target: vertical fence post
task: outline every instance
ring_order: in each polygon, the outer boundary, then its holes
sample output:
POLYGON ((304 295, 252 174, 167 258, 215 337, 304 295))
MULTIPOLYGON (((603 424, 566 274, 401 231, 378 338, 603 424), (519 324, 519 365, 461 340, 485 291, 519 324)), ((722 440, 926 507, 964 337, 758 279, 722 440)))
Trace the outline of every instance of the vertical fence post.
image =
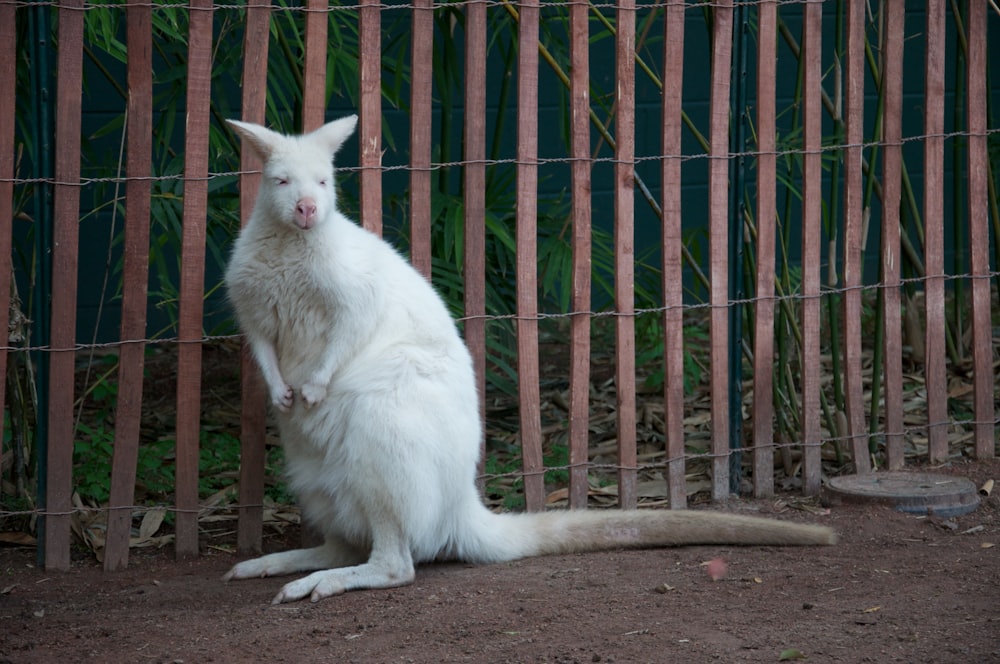
POLYGON ((415 268, 430 281, 432 275, 431 230, 432 199, 431 195, 432 175, 431 167, 432 137, 432 90, 434 17, 433 0, 416 0, 412 11, 411 50, 410 163, 410 259, 415 268))
MULTIPOLYGON (((15 172, 14 157, 16 67, 8 66, 0 69, 0 90, 5 91, 0 97, 0 117, 5 119, 0 125, 0 330, 4 334, 1 346, 10 346, 9 323, 12 270, 12 248, 14 176, 15 172)), ((11 63, 15 62, 17 42, 16 37, 16 5, 5 4, 0 7, 0 60, 11 63)), ((6 402, 6 380, 9 350, 0 350, 0 405, 6 402)), ((3 458, 3 418, 0 418, 0 458, 3 458)))
POLYGON ((764 0, 758 5, 757 76, 757 197, 756 220, 757 231, 753 389, 753 430, 754 468, 753 475, 754 495, 758 497, 772 496, 774 491, 773 392, 774 348, 774 308, 776 244, 776 63, 777 7, 774 0, 764 0))
POLYGON ((538 353, 537 258, 537 219, 538 63, 538 40, 540 13, 538 0, 530 0, 520 4, 520 19, 518 23, 517 106, 517 138, 516 263, 518 376, 521 441, 526 505, 529 511, 540 511, 544 504, 544 472, 541 443, 539 364, 538 353))
POLYGON ((636 507, 636 412, 634 248, 635 75, 635 0, 620 0, 617 4, 616 55, 615 171, 614 190, 615 225, 614 233, 615 259, 616 400, 617 404, 618 502, 621 508, 631 509, 636 507))
MULTIPOLYGON (((486 98, 484 81, 486 80, 487 8, 485 0, 471 0, 466 7, 464 122, 464 189, 463 194, 464 216, 464 311, 466 318, 464 325, 465 340, 471 351, 479 396, 480 412, 485 428, 486 371, 485 241, 486 149, 486 98)), ((485 435, 480 442, 479 475, 485 471, 485 435)))
POLYGON ((664 422, 666 445, 669 500, 672 509, 686 507, 685 452, 683 420, 684 405, 683 290, 682 257, 681 162, 682 151, 681 136, 685 7, 683 3, 667 3, 664 9, 663 90, 662 99, 662 148, 664 159, 661 170, 662 248, 662 280, 664 303, 663 327, 664 343, 664 422))
POLYGON ((307 0, 305 10, 305 32, 302 95, 302 132, 306 133, 314 130, 323 124, 325 118, 327 69, 327 54, 330 47, 327 36, 329 21, 327 0, 307 0))
POLYGON ((575 314, 570 321, 570 405, 568 434, 569 440, 569 504, 571 508, 586 508, 589 490, 587 466, 589 459, 589 442, 591 317, 581 312, 589 312, 591 297, 591 244, 592 240, 590 135, 589 60, 589 33, 588 8, 586 4, 572 3, 569 9, 570 33, 571 177, 573 194, 571 205, 572 233, 572 310, 575 314))
POLYGON ((974 426, 975 454, 978 459, 992 458, 996 453, 996 429, 998 421, 994 403, 995 375, 992 363, 992 345, 989 261, 988 191, 987 174, 988 170, 986 60, 987 26, 986 3, 973 0, 969 2, 967 28, 968 53, 966 70, 968 145, 968 195, 970 256, 972 300, 972 318, 974 426))
POLYGON ((146 321, 150 221, 152 153, 152 8, 146 5, 135 5, 126 9, 128 59, 127 64, 128 94, 126 117, 127 146, 124 255, 117 401, 107 535, 104 562, 104 570, 111 571, 127 566, 140 433, 146 321))
POLYGON ((65 0, 59 4, 58 51, 58 74, 56 94, 56 121, 54 211, 52 258, 51 324, 49 369, 48 434, 45 510, 45 569, 64 570, 69 569, 74 423, 73 419, 79 226, 83 40, 84 19, 83 0, 65 0))
POLYGON ((733 0, 722 0, 714 5, 713 20, 710 116, 710 146, 708 183, 709 217, 710 271, 711 276, 710 299, 711 309, 710 322, 711 372, 710 380, 712 443, 712 496, 716 501, 728 498, 730 491, 729 481, 728 342, 729 309, 728 294, 728 276, 729 266, 728 245, 729 225, 731 221, 728 205, 729 192, 728 165, 730 114, 730 72, 732 52, 733 0))
POLYGON ((900 242, 900 209, 902 162, 902 102, 903 46, 905 34, 905 3, 887 2, 884 7, 885 18, 882 84, 885 88, 884 97, 883 143, 882 250, 882 284, 883 288, 885 435, 886 439, 887 464, 890 470, 900 469, 903 464, 902 373, 900 242))
MULTIPOLYGON (((245 342, 241 348, 241 456, 239 490, 239 518, 237 534, 237 551, 242 554, 259 553, 262 546, 266 399, 261 377, 248 346, 245 342)), ((267 0, 250 0, 246 10, 246 24, 244 40, 244 63, 242 89, 242 116, 245 121, 263 123, 265 113, 270 11, 267 0)), ((241 149, 240 204, 242 223, 246 223, 251 213, 260 182, 260 160, 249 149, 241 149)))
POLYGON ((359 12, 359 24, 360 60, 359 64, 360 104, 359 138, 360 148, 360 214, 362 226, 378 235, 382 234, 381 127, 381 55, 380 24, 381 12, 379 0, 361 0, 359 12))
POLYGON ((925 286, 925 335, 924 358, 927 398, 928 436, 928 455, 931 463, 943 461, 948 454, 947 425, 948 415, 945 334, 946 328, 944 266, 944 191, 938 184, 945 181, 944 163, 945 41, 946 6, 944 0, 929 0, 927 7, 925 62, 924 139, 924 186, 925 264, 927 280, 925 286))
POLYGON ((847 426, 855 472, 865 473, 871 470, 864 411, 862 366, 862 276, 861 249, 864 243, 863 233, 866 225, 866 212, 863 208, 864 77, 865 55, 865 22, 866 0, 848 0, 846 25, 845 110, 844 189, 844 220, 843 277, 845 294, 843 303, 845 398, 847 426))
POLYGON ((819 493, 821 482, 820 397, 820 308, 820 278, 822 218, 822 102, 822 3, 809 1, 803 9, 804 33, 801 56, 804 61, 803 88, 803 144, 802 295, 802 385, 803 490, 807 496, 819 493))
POLYGON ((175 498, 177 511, 175 526, 175 552, 178 557, 196 556, 198 552, 198 498, 201 418, 201 390, 206 229, 209 155, 209 136, 213 31, 213 0, 191 0, 189 14, 184 169, 184 191, 178 323, 176 474, 175 498))
MULTIPOLYGON (((323 125, 325 117, 328 43, 327 38, 329 17, 327 0, 307 0, 305 11, 305 35, 303 65, 302 102, 301 124, 303 134, 312 131, 323 125)), ((323 541, 323 534, 306 523, 301 532, 301 546, 305 548, 320 545, 323 541)))

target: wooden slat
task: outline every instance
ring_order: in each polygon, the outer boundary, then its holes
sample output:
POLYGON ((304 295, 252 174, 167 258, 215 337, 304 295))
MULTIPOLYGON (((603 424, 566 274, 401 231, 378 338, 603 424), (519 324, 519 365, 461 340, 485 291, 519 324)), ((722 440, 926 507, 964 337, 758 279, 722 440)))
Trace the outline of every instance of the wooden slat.
POLYGON ((541 441, 537 301, 537 214, 538 64, 539 5, 529 3, 521 5, 518 36, 519 49, 517 73, 517 191, 516 214, 516 275, 518 372, 521 439, 526 506, 529 511, 543 510, 545 497, 541 441))
POLYGON ((924 187, 923 208, 925 235, 924 249, 926 274, 925 295, 925 317, 926 321, 924 358, 927 400, 929 460, 933 463, 945 461, 948 452, 947 423, 948 418, 945 334, 944 229, 944 193, 941 183, 945 182, 944 164, 945 52, 945 30, 946 4, 944 0, 928 0, 927 5, 924 119, 924 187))
MULTIPOLYGON (((241 456, 239 490, 239 518, 237 534, 237 550, 242 554, 259 553, 262 547, 266 395, 259 371, 248 347, 244 344, 241 351, 241 456)), ((264 123, 269 38, 270 8, 265 0, 252 0, 247 6, 244 45, 244 57, 242 107, 243 120, 260 124, 264 123)), ((259 186, 261 162, 250 150, 241 149, 240 199, 241 219, 244 224, 249 219, 259 186)))
POLYGON ((777 9, 773 0, 767 0, 758 5, 757 100, 757 130, 758 144, 757 167, 757 198, 756 219, 757 223, 754 350, 753 387, 753 438, 754 456, 753 475, 754 495, 758 497, 772 496, 774 491, 773 471, 774 455, 773 427, 774 315, 774 289, 776 250, 776 84, 776 55, 777 9))
POLYGON ((989 257, 990 240, 988 218, 988 173, 986 61, 987 25, 986 2, 970 2, 968 15, 967 102, 968 150, 968 191, 969 233, 972 281, 972 341, 974 385, 975 453, 978 459, 994 458, 996 450, 998 418, 995 410, 994 399, 995 376, 992 364, 992 332, 991 327, 989 257))
MULTIPOLYGON (((9 323, 12 269, 12 251, 14 154, 15 101, 16 75, 14 66, 0 68, 0 330, 5 331, 2 346, 9 346, 8 327, 9 323)), ((15 4, 0 5, 0 60, 14 63, 16 55, 15 4)), ((0 350, 0 404, 5 404, 8 351, 0 350)), ((0 458, 3 458, 4 421, 0 417, 0 458)))
POLYGON ((614 230, 615 257, 616 349, 616 370, 619 506, 626 509, 635 508, 637 503, 636 486, 636 401, 634 290, 634 171, 635 149, 635 0, 620 0, 617 5, 616 58, 616 113, 615 117, 616 141, 614 196, 615 221, 614 230))
POLYGON ((681 156, 682 98, 684 54, 684 32, 685 9, 682 3, 668 3, 664 9, 663 93, 662 98, 662 147, 664 158, 661 173, 662 203, 662 279, 664 298, 664 424, 668 464, 667 472, 670 507, 677 510, 686 506, 685 451, 683 422, 684 412, 683 286, 682 259, 681 156))
POLYGON ((192 0, 190 13, 186 95, 187 109, 185 140, 183 227, 181 254, 178 331, 176 493, 175 551, 178 557, 196 556, 198 552, 198 484, 201 419, 201 398, 203 311, 209 154, 210 92, 212 60, 213 28, 212 0, 192 0))
POLYGON ((589 29, 587 4, 577 3, 570 6, 570 76, 571 132, 572 248, 573 254, 572 311, 577 313, 570 319, 570 405, 568 434, 569 440, 569 504, 571 508, 586 508, 588 499, 589 424, 590 384, 591 317, 580 313, 591 310, 591 243, 592 239, 591 190, 589 75, 589 29))
POLYGON ((716 501, 729 497, 729 392, 728 327, 729 323, 728 296, 729 247, 728 240, 730 218, 728 206, 729 191, 728 162, 733 7, 732 0, 722 0, 714 6, 710 103, 710 153, 708 181, 708 197, 710 260, 710 333, 711 371, 710 378, 712 445, 712 496, 716 501))
POLYGON ((361 0, 359 20, 360 61, 359 65, 360 95, 359 141, 360 149, 360 214, 362 226, 378 235, 382 233, 381 124, 381 68, 380 11, 379 0, 361 0))
POLYGON ((314 130, 323 124, 325 119, 328 40, 327 36, 329 23, 328 10, 328 0, 307 0, 305 10, 305 34, 302 101, 302 129, 304 133, 314 130))
POLYGON ((152 11, 149 5, 133 5, 126 10, 128 58, 127 63, 128 98, 127 105, 127 135, 125 221, 120 338, 122 342, 119 353, 117 406, 104 569, 110 572, 127 566, 140 433, 146 321, 150 214, 152 147, 152 11))
POLYGON ((44 538, 46 569, 67 570, 70 563, 70 525, 74 428, 73 418, 79 225, 83 35, 83 0, 66 0, 58 5, 58 43, 54 172, 54 213, 52 257, 51 332, 50 379, 48 401, 48 438, 44 538))
POLYGON ((410 142, 410 231, 411 261, 415 268, 427 278, 431 279, 431 199, 432 93, 433 47, 434 26, 433 21, 433 0, 415 0, 412 26, 410 142))
POLYGON ((891 471, 903 466, 902 371, 902 336, 900 276, 900 206, 902 163, 902 63, 905 20, 905 8, 903 3, 885 3, 885 31, 883 84, 885 88, 884 97, 883 144, 882 251, 882 269, 884 329, 884 367, 885 429, 887 465, 891 471))
MULTIPOLYGON (((471 352, 479 395, 480 413, 485 423, 486 373, 486 309, 485 252, 486 124, 486 90, 480 82, 486 80, 487 9, 485 0, 475 0, 466 5, 464 121, 464 185, 463 198, 465 219, 464 264, 464 311, 467 319, 464 323, 465 340, 471 352)), ((479 474, 483 474, 485 461, 485 437, 481 440, 479 474)))
MULTIPOLYGON (((327 53, 329 46, 327 39, 329 20, 327 12, 329 8, 327 0, 307 0, 305 11, 305 33, 303 75, 303 83, 302 132, 309 132, 321 126, 325 119, 327 64, 327 53)), ((301 546, 306 547, 316 546, 322 543, 324 537, 318 530, 307 525, 301 532, 301 546)))
POLYGON ((806 4, 803 10, 804 36, 800 58, 804 61, 803 88, 803 186, 802 255, 802 386, 803 490, 806 495, 817 495, 821 487, 820 394, 820 354, 821 320, 820 282, 823 176, 821 159, 822 135, 822 5, 814 2, 806 4))
POLYGON ((852 456, 856 473, 865 473, 871 470, 864 411, 862 367, 862 290, 863 266, 861 262, 861 249, 864 243, 865 212, 863 208, 863 158, 862 145, 864 137, 865 15, 867 0, 848 0, 846 26, 845 108, 844 113, 846 147, 844 151, 844 247, 843 251, 844 307, 844 374, 846 418, 852 456))

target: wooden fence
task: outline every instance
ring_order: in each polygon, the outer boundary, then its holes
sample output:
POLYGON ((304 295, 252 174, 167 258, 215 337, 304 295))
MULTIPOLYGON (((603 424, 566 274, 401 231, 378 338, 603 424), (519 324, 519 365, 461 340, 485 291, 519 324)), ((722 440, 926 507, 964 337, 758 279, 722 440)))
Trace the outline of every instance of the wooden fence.
MULTIPOLYGON (((923 151, 925 272, 918 280, 925 292, 926 431, 930 461, 945 460, 954 413, 949 412, 945 346, 946 282, 961 279, 971 291, 972 417, 976 457, 995 455, 998 390, 991 322, 991 255, 988 140, 997 129, 987 126, 987 32, 996 33, 998 18, 984 1, 969 1, 963 48, 967 156, 965 189, 953 193, 967 204, 968 275, 945 274, 945 143, 945 71, 945 1, 927 2, 923 134, 903 140, 902 86, 906 12, 903 2, 883 2, 884 113, 880 137, 865 136, 865 58, 866 0, 847 0, 845 60, 833 75, 823 65, 823 2, 802 2, 802 144, 791 153, 802 159, 801 289, 796 295, 802 339, 800 412, 803 491, 812 496, 821 487, 821 446, 838 435, 824 429, 820 408, 822 319, 821 296, 834 291, 842 297, 845 440, 858 473, 872 471, 862 367, 863 277, 861 252, 867 220, 863 202, 864 149, 881 150, 881 266, 885 466, 901 468, 905 435, 900 256, 901 155, 905 141, 919 140, 923 151), (843 247, 827 260, 841 261, 842 284, 821 284, 824 157, 836 149, 843 153, 843 247), (845 125, 842 145, 824 145, 821 124, 831 104, 845 125)), ((666 2, 655 5, 663 13, 661 164, 662 278, 664 469, 672 508, 685 506, 684 298, 682 288, 682 81, 686 68, 697 67, 710 77, 708 148, 709 321, 712 497, 721 500, 730 494, 731 414, 730 410, 731 348, 730 226, 737 217, 730 194, 734 108, 731 102, 734 17, 739 10, 752 11, 757 27, 755 134, 756 282, 753 286, 752 446, 754 494, 774 494, 774 410, 787 407, 771 400, 774 365, 775 270, 777 160, 789 154, 776 149, 776 56, 779 2, 711 2, 711 67, 684 61, 684 41, 705 36, 685 34, 685 14, 705 10, 705 3, 666 2)), ((464 333, 473 354, 482 397, 486 395, 486 228, 485 224, 487 13, 508 11, 517 17, 516 290, 517 380, 525 498, 529 509, 542 509, 545 499, 541 416, 536 206, 539 185, 538 122, 541 5, 535 3, 473 0, 464 3, 464 333)), ((44 348, 49 364, 43 543, 46 568, 69 567, 76 360, 77 280, 81 179, 81 92, 87 4, 82 0, 51 2, 58 19, 54 173, 46 182, 53 198, 51 337, 44 348)), ((126 2, 128 96, 125 183, 125 234, 119 380, 105 566, 109 571, 127 565, 136 476, 146 331, 153 98, 153 16, 159 4, 126 2)), ((206 226, 210 174, 208 144, 214 6, 211 0, 191 0, 187 68, 183 221, 177 349, 176 552, 183 556, 198 553, 198 470, 206 226)), ((634 280, 636 15, 654 7, 623 0, 601 7, 615 16, 615 79, 614 166, 614 347, 619 505, 637 506, 637 400, 634 280)), ((592 4, 566 2, 570 41, 569 150, 573 271, 568 388, 569 506, 587 506, 592 334, 591 209, 593 130, 588 79, 592 4)), ((433 0, 413 0, 409 158, 412 262, 427 276, 431 267, 432 84, 433 0)), ((360 108, 360 223, 380 233, 383 208, 381 18, 386 8, 376 0, 358 0, 360 108)), ((238 547, 245 552, 261 548, 265 407, 254 369, 244 353, 238 547)), ((14 67, 0 67, 0 258, 0 317, 8 317, 13 194, 26 181, 15 172, 14 67)), ((308 129, 325 121, 329 12, 327 0, 304 0, 302 125, 308 129)), ((243 120, 265 120, 269 24, 278 8, 260 0, 248 0, 244 11, 243 120)), ((26 3, 0 0, 0 60, 16 60, 15 15, 26 3)), ((239 189, 245 218, 259 184, 258 162, 244 152, 239 189)), ((21 346, 0 354, 0 370, 21 346)))

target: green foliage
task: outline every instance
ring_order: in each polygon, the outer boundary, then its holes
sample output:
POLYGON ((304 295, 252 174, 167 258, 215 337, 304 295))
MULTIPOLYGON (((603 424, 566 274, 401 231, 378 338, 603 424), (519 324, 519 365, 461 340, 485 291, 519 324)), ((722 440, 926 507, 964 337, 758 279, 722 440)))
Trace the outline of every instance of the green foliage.
MULTIPOLYGON (((167 322, 150 337, 176 334, 183 213, 183 140, 186 106, 189 10, 184 5, 153 7, 153 141, 149 299, 167 322)), ((122 293, 123 138, 129 90, 124 73, 128 52, 122 6, 96 5, 85 11, 85 99, 100 99, 105 115, 82 139, 82 175, 94 181, 80 191, 84 197, 81 233, 108 232, 107 285, 111 297, 122 293)), ((507 160, 513 140, 507 124, 513 113, 512 71, 516 68, 518 19, 513 4, 489 11, 489 62, 505 73, 488 90, 491 109, 489 142, 486 187, 487 314, 505 316, 515 312, 515 212, 516 168, 507 160)), ((802 191, 801 70, 782 98, 790 101, 779 113, 779 219, 776 330, 778 366, 775 371, 776 402, 795 402, 794 366, 801 352, 796 307, 788 298, 800 291, 801 269, 795 259, 802 191)), ((231 5, 214 12, 209 172, 230 174, 239 169, 239 145, 221 120, 239 114, 245 8, 231 5)), ((446 165, 465 159, 458 123, 463 111, 464 78, 461 64, 465 25, 464 8, 446 4, 435 7, 433 161, 446 165)), ((279 0, 273 7, 268 45, 266 123, 285 132, 301 131, 304 15, 295 1, 279 0)), ((457 166, 437 169, 432 190, 432 279, 455 316, 464 314, 465 218, 463 182, 457 166)), ((572 306, 572 252, 567 191, 542 185, 537 202, 538 294, 543 313, 567 314, 572 306)), ((117 396, 110 359, 104 359, 84 388, 84 397, 98 405, 96 417, 78 422, 74 461, 81 495, 98 502, 106 499, 117 396)), ((217 302, 229 245, 240 223, 235 175, 218 175, 209 180, 206 302, 217 302)), ((359 37, 356 5, 345 3, 329 13, 326 100, 345 99, 357 106, 359 37)), ((543 68, 558 111, 551 134, 569 142, 567 5, 544 4, 541 28, 543 68)), ((382 96, 385 108, 408 111, 410 11, 383 11, 382 96)), ((46 158, 44 132, 31 106, 39 101, 31 82, 42 64, 31 60, 32 49, 17 49, 17 169, 20 178, 30 166, 46 158)), ((503 318, 487 323, 488 381, 495 390, 516 393, 517 377, 513 322, 503 318)), ((843 119, 832 114, 823 160, 831 187, 823 207, 823 243, 835 248, 843 223, 838 205, 843 119)), ((230 433, 206 430, 202 440, 203 493, 225 488, 225 474, 238 463, 238 446, 230 433)), ((662 16, 662 7, 650 6, 639 15, 636 68, 638 84, 663 89, 656 67, 659 51, 654 25, 662 16)), ((603 306, 613 300, 615 250, 610 234, 596 222, 591 243, 593 300, 603 306)), ((139 472, 150 494, 164 493, 172 480, 171 441, 159 440, 140 445, 139 472)), ((595 76, 590 91, 596 157, 613 154, 614 93, 595 76)), ((908 178, 904 178, 903 271, 921 275, 922 222, 908 178)), ((637 320, 639 365, 653 367, 647 378, 649 386, 662 386, 662 323, 652 315, 637 320)), ((388 192, 384 207, 387 238, 406 250, 409 224, 408 191, 399 187, 388 192)), ((635 307, 660 307, 660 274, 649 251, 637 256, 635 307)), ((956 302, 948 315, 948 350, 952 364, 962 366, 965 307, 962 282, 956 283, 956 302)), ((30 224, 15 249, 15 265, 23 280, 34 285, 42 259, 35 250, 35 223, 30 224)), ((881 104, 866 149, 865 206, 878 207, 877 173, 881 104)), ((703 381, 695 347, 707 339, 703 327, 687 324, 684 375, 686 392, 703 381)), ((30 179, 15 186, 14 218, 34 223, 43 198, 30 179)), ((696 281, 688 297, 700 298, 705 257, 698 232, 687 232, 682 250, 696 281)), ((615 37, 615 23, 602 6, 590 7, 592 49, 607 47, 615 37)), ((231 332, 235 328, 226 312, 207 311, 208 334, 231 332)), ((743 279, 752 291, 756 266, 752 240, 747 239, 743 279)), ((839 343, 835 296, 827 296, 830 347, 839 343)), ((822 397, 828 417, 842 400, 838 377, 822 397)), ((798 65, 801 51, 791 28, 781 20, 781 38, 798 65)), ((749 239, 756 234, 752 193, 748 188, 743 220, 749 239)), ((867 29, 868 52, 880 43, 881 19, 871 17, 867 29)), ((18 41, 28 43, 27 16, 38 7, 18 9, 18 41)), ((707 140, 686 113, 682 118, 690 136, 707 152, 707 140)), ((382 132, 388 150, 406 152, 387 121, 382 132)), ((795 440, 794 415, 778 421, 785 439, 795 440)), ((1000 156, 1000 139, 989 136, 991 170, 1000 156)), ((881 63, 869 57, 869 74, 877 92, 881 63)), ((963 228, 961 201, 955 196, 954 228, 963 228)), ((999 217, 995 187, 988 200, 994 225, 999 217)), ((838 261, 829 259, 830 283, 839 284, 838 261)), ((833 46, 842 61, 845 42, 839 30, 833 46)), ((46 304, 29 299, 25 305, 28 317, 46 304)), ((866 324, 879 334, 871 308, 865 310, 866 324)), ((830 70, 823 88, 832 91, 837 72, 830 70)), ((743 339, 749 339, 753 315, 749 309, 743 339)), ((349 178, 342 199, 354 205, 349 178)), ((958 43, 964 42, 962 20, 955 21, 958 43)), ((662 214, 652 196, 644 198, 653 213, 662 214)), ((711 27, 711 9, 705 6, 705 26, 711 27)), ((780 9, 779 16, 789 16, 799 8, 780 9)), ((637 173, 638 190, 650 191, 637 173)), ((953 117, 962 118, 958 98, 953 117)), ((828 430, 837 430, 830 416, 828 430)))
MULTIPOLYGON (((645 377, 645 383, 648 388, 660 391, 664 386, 665 373, 662 361, 664 350, 662 327, 659 320, 652 320, 639 328, 640 336, 637 346, 640 350, 637 355, 637 365, 656 367, 645 377)), ((701 355, 705 356, 709 338, 708 332, 703 325, 689 324, 684 327, 683 380, 683 389, 685 394, 691 394, 696 386, 703 384, 704 379, 702 366, 695 357, 701 355)))
MULTIPOLYGON (((94 426, 82 421, 77 427, 77 440, 74 447, 74 486, 83 500, 96 504, 104 504, 109 500, 111 469, 115 435, 113 428, 101 422, 94 426)), ((223 489, 235 486, 240 466, 240 442, 236 436, 226 431, 208 428, 201 431, 199 455, 199 497, 204 499, 223 489)), ((136 473, 136 499, 141 504, 161 504, 170 502, 175 486, 175 457, 176 441, 169 437, 152 441, 142 441, 138 449, 136 473)), ((280 503, 291 503, 292 498, 280 477, 281 461, 280 448, 271 448, 266 459, 266 473, 276 479, 266 488, 266 497, 280 503)))
MULTIPOLYGON (((523 491, 522 460, 518 453, 506 453, 495 450, 493 454, 487 455, 485 462, 485 474, 495 478, 487 481, 486 494, 498 500, 506 511, 523 511, 525 507, 525 500, 523 491)), ((565 486, 569 480, 569 472, 565 468, 569 463, 569 448, 565 444, 553 443, 546 447, 543 456, 543 467, 556 469, 544 472, 545 485, 565 486)))
POLYGON ((77 425, 78 439, 74 446, 74 483, 81 498, 100 504, 108 500, 110 493, 111 461, 113 450, 114 432, 103 426, 92 427, 84 422, 77 425))

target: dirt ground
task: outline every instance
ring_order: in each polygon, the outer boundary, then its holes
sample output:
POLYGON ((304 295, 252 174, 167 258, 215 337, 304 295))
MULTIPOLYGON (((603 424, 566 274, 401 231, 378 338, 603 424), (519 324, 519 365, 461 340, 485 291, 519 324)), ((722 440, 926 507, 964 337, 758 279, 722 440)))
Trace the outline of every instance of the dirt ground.
MULTIPOLYGON (((843 541, 830 548, 698 547, 546 557, 493 566, 438 564, 420 567, 415 584, 398 589, 356 592, 318 602, 273 606, 268 603, 286 579, 276 578, 223 583, 218 579, 239 557, 211 546, 196 560, 176 562, 168 549, 135 552, 126 571, 105 574, 91 557, 80 555, 68 573, 47 572, 36 567, 34 548, 0 548, 0 662, 778 662, 1000 662, 1000 499, 996 492, 973 513, 949 520, 908 515, 886 507, 849 505, 824 511, 793 509, 796 499, 730 502, 728 509, 833 525, 843 541), (722 558, 728 566, 726 577, 713 581, 704 562, 722 558)), ((981 482, 1000 477, 1000 460, 939 469, 981 482)), ((283 548, 298 535, 290 532, 283 541, 266 540, 265 550, 283 548)))

